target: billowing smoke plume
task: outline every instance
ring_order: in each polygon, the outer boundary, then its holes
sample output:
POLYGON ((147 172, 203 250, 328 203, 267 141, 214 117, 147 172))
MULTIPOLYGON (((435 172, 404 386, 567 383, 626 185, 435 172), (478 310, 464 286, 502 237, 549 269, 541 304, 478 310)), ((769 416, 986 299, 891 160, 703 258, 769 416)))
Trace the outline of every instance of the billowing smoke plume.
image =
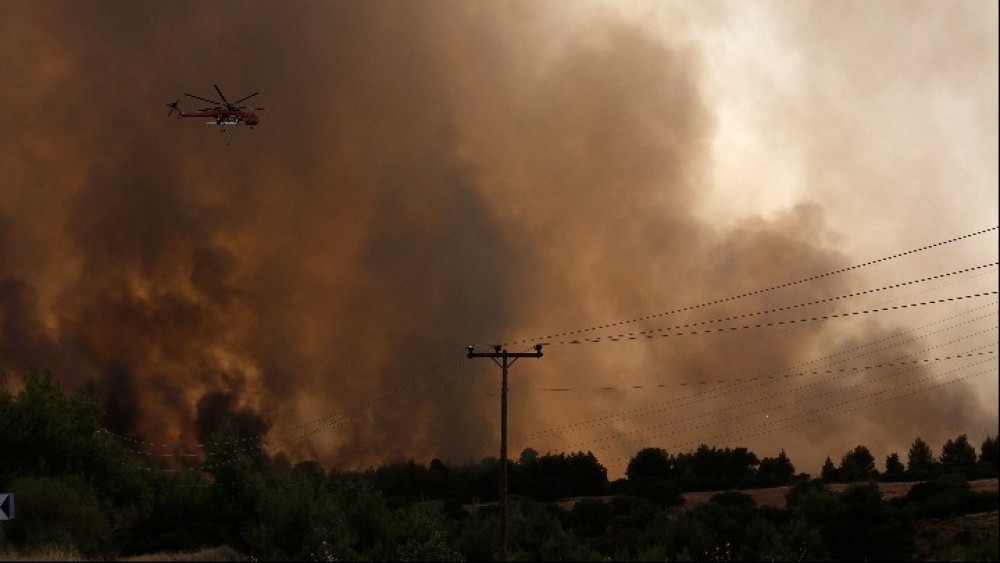
MULTIPOLYGON (((464 359, 464 346, 534 338, 655 314, 647 320, 543 341, 555 342, 686 325, 857 292, 860 278, 830 275, 801 285, 667 316, 662 313, 844 268, 857 261, 837 248, 838 229, 815 202, 721 226, 702 212, 713 178, 712 142, 720 125, 704 85, 705 53, 695 41, 668 38, 606 9, 577 11, 577 4, 429 2, 377 3, 104 5, 25 2, 2 6, 0 62, 7 78, 0 124, 0 358, 9 368, 48 367, 63 381, 99 394, 110 431, 188 451, 225 431, 264 437, 271 451, 341 466, 376 463, 397 455, 458 460, 488 455, 497 432, 493 365, 464 359), (212 97, 214 83, 232 99, 260 90, 261 127, 222 135, 194 119, 168 120, 164 103, 190 93, 212 97)), ((852 439, 898 449, 916 437, 915 422, 932 406, 956 420, 932 440, 995 423, 995 411, 969 409, 971 389, 953 385, 947 394, 919 395, 892 411, 823 409, 845 397, 877 396, 899 382, 874 378, 850 396, 855 380, 793 378, 674 409, 667 405, 707 381, 762 378, 764 374, 829 369, 858 346, 897 334, 908 319, 846 325, 830 319, 787 327, 617 343, 551 344, 543 359, 519 362, 512 372, 512 447, 591 449, 614 464, 645 445, 752 444, 767 456, 783 447, 808 459, 853 447, 852 439), (641 385, 662 395, 630 395, 624 387, 641 385), (840 351, 843 355, 802 369, 795 366, 840 351), (558 428, 603 416, 610 422, 558 428), (748 431, 772 416, 786 422, 748 431)), ((852 363, 875 364, 918 355, 921 342, 905 339, 852 363)), ((826 317, 853 306, 830 301, 799 316, 826 317)), ((927 377, 929 367, 919 365, 900 377, 927 377)))

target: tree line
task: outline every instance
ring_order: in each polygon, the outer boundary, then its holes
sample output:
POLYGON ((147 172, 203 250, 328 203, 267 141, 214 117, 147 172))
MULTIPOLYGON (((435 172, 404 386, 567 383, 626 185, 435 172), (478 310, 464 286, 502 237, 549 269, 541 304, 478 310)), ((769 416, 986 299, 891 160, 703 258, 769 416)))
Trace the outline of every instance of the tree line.
MULTIPOLYGON (((497 554, 499 459, 489 457, 464 464, 399 460, 361 471, 327 470, 313 460, 292 464, 229 445, 224 434, 207 452, 203 470, 168 472, 130 453, 117 438, 101 431, 102 411, 86 394, 64 392, 48 373, 32 371, 16 395, 0 380, 0 491, 16 494, 18 517, 6 525, 7 544, 21 552, 60 546, 92 559, 227 545, 259 560, 494 560, 497 554)), ((838 465, 828 457, 818 478, 797 471, 786 453, 760 458, 745 448, 716 448, 704 445, 690 452, 670 453, 660 448, 641 449, 629 461, 624 478, 609 481, 606 470, 591 452, 543 454, 528 448, 509 464, 511 558, 519 559, 586 560, 766 558, 891 559, 911 557, 916 549, 914 521, 997 509, 997 495, 970 491, 968 479, 998 476, 997 436, 988 437, 977 450, 964 434, 945 442, 938 457, 922 439, 916 438, 903 461, 897 453, 888 455, 880 472, 870 451, 863 444, 843 454, 838 465), (790 485, 785 509, 757 506, 741 489, 790 485), (904 499, 884 500, 875 481, 921 480, 904 499), (682 492, 726 490, 704 505, 685 507, 682 492), (557 507, 552 501, 582 496, 569 510, 557 507), (832 492, 828 484, 860 482, 841 493, 832 492)), ((970 544, 943 556, 995 558, 995 540, 970 544)))

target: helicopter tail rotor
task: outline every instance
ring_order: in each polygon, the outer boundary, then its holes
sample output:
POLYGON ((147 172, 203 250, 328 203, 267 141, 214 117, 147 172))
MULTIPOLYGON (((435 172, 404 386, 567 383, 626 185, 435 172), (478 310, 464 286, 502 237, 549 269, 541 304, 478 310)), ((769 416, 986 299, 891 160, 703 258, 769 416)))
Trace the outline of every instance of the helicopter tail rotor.
POLYGON ((180 113, 179 106, 178 108, 179 99, 178 99, 171 103, 166 104, 170 109, 168 112, 168 117, 172 116, 175 111, 179 113, 180 113))

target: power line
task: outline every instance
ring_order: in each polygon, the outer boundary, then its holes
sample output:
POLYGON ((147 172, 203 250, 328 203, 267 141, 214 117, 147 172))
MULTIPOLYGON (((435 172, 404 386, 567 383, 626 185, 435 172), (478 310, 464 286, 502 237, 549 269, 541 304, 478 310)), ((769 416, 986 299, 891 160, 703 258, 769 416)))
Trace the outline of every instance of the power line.
MULTIPOLYGON (((750 433, 746 431, 774 424, 779 421, 761 423, 739 430, 736 435, 754 436, 766 434, 831 418, 851 412, 868 408, 904 398, 984 375, 995 373, 995 369, 985 369, 978 372, 946 381, 940 382, 930 386, 916 389, 902 394, 888 397, 877 401, 840 410, 835 410, 841 406, 846 405, 854 401, 866 399, 898 389, 920 384, 936 377, 934 376, 923 377, 919 380, 903 384, 894 388, 875 392, 860 398, 845 401, 804 413, 799 413, 785 418, 784 420, 806 417, 806 420, 799 421, 785 426, 763 431, 750 433), (832 410, 834 412, 816 418, 816 413, 832 410)), ((723 438, 727 434, 720 434, 709 438, 709 440, 723 438)), ((989 362, 983 361, 965 367, 970 367, 989 362)), ((966 368, 959 368, 945 373, 951 373, 966 368)), ((684 445, 689 445, 696 442, 689 442, 684 445)))
POLYGON ((754 324, 684 332, 668 332, 722 321, 706 321, 671 327, 647 330, 566 341, 554 341, 544 342, 545 345, 556 345, 613 342, 628 340, 650 339, 660 337, 665 338, 673 336, 685 336, 736 331, 741 330, 765 328, 818 321, 906 309, 951 302, 967 299, 997 295, 997 291, 984 292, 886 307, 877 308, 841 313, 833 313, 824 315, 754 324))
MULTIPOLYGON (((615 420, 649 415, 669 408, 688 406, 731 393, 742 392, 771 383, 784 380, 781 376, 791 371, 857 351, 894 340, 899 341, 866 352, 837 360, 833 363, 837 364, 871 355, 906 343, 915 341, 918 336, 925 337, 961 327, 995 315, 996 311, 937 330, 918 335, 917 331, 931 327, 975 312, 997 304, 993 303, 975 308, 910 330, 808 361, 780 370, 773 370, 726 385, 721 388, 708 389, 685 398, 676 398, 656 405, 636 408, 517 436, 523 440, 549 435, 568 430, 577 430, 615 420), (901 338, 908 334, 913 336, 908 339, 901 338), (758 382, 750 387, 746 385, 758 382)), ((926 353, 996 329, 992 327, 938 345, 925 348, 917 353, 926 353)))
MULTIPOLYGON (((837 410, 836 408, 851 402, 847 401, 805 413, 799 413, 784 420, 788 420, 799 417, 806 417, 805 419, 763 430, 755 430, 775 425, 773 421, 746 427, 734 432, 721 433, 692 440, 664 445, 665 450, 680 451, 685 448, 711 442, 715 443, 736 437, 747 438, 764 435, 833 418, 848 413, 876 406, 940 388, 994 372, 994 370, 986 369, 978 372, 907 392, 899 395, 892 396, 873 402, 837 410), (833 412, 819 416, 815 414, 826 410, 833 410, 833 412)), ((629 461, 633 455, 626 455, 602 460, 609 465, 616 462, 629 461)), ((861 398, 865 399, 888 391, 881 391, 861 398)), ((895 389, 915 384, 910 383, 895 389)))
MULTIPOLYGON (((781 419, 772 420, 742 429, 740 433, 749 436, 768 433, 801 424, 810 423, 837 415, 899 399, 986 374, 995 373, 995 368, 982 370, 973 374, 943 382, 864 405, 838 411, 839 407, 895 391, 903 388, 921 384, 937 378, 937 375, 929 375, 894 386, 812 410, 793 414, 781 419), (744 431, 773 425, 805 416, 806 421, 753 434, 744 431), (833 410, 833 414, 816 418, 815 414, 833 410)), ((595 450, 606 449, 615 446, 621 446, 623 441, 630 443, 677 434, 676 430, 654 434, 647 434, 640 438, 619 440, 619 443, 588 449, 595 450)), ((725 422, 732 422, 747 418, 760 413, 744 413, 736 416, 687 427, 689 431, 713 426, 725 422)), ((675 449, 690 445, 712 441, 727 437, 730 433, 723 433, 682 443, 677 443, 667 447, 675 449)), ((990 360, 983 360, 975 363, 944 372, 941 375, 957 372, 985 363, 990 363, 990 360)), ((581 445, 577 444, 567 447, 571 449, 581 445)), ((794 404, 801 401, 794 401, 787 404, 794 404)), ((624 458, 613 458, 619 460, 624 458)))
MULTIPOLYGON (((881 381, 905 372, 913 370, 922 365, 973 357, 994 356, 995 352, 975 352, 975 350, 997 345, 992 343, 975 349, 967 353, 935 358, 930 358, 837 370, 830 370, 830 374, 837 372, 838 376, 764 396, 753 400, 743 399, 742 406, 773 399, 780 396, 803 391, 819 385, 831 383, 859 373, 876 369, 907 367, 904 370, 865 380, 862 384, 869 384, 881 381)), ((601 422, 657 414, 670 408, 678 408, 689 407, 709 399, 716 399, 728 393, 719 393, 711 396, 697 396, 692 399, 675 399, 657 406, 644 409, 644 412, 627 417, 605 417, 584 423, 562 426, 559 430, 582 430, 601 422)), ((786 404, 782 406, 803 402, 834 393, 846 392, 852 387, 843 387, 786 404)), ((687 417, 685 421, 730 411, 729 407, 710 411, 705 411, 693 416, 687 417)), ((522 441, 555 434, 555 431, 542 431, 535 433, 519 436, 522 441)), ((669 422, 657 424, 628 432, 627 435, 673 424, 669 422)), ((583 442, 605 441, 618 438, 617 436, 594 440, 590 440, 583 442)), ((766 381, 757 385, 758 387, 771 382, 766 381)), ((579 443, 568 447, 577 447, 579 443)))
MULTIPOLYGON (((775 376, 725 379, 721 379, 714 381, 700 381, 691 383, 704 385, 714 383, 747 383, 764 380, 770 381, 815 375, 828 375, 840 373, 857 373, 877 369, 891 368, 924 363, 930 363, 986 354, 992 354, 992 352, 982 352, 974 354, 958 354, 935 358, 918 359, 861 366, 856 366, 840 368, 833 368, 786 374, 779 377, 775 376)), ((672 387, 676 385, 687 385, 683 383, 668 384, 657 383, 658 384, 634 385, 623 387, 606 386, 589 389, 559 388, 541 388, 536 390, 546 392, 567 392, 596 390, 605 391, 622 391, 660 389, 672 387)))
POLYGON ((842 295, 815 300, 803 303, 779 307, 711 320, 695 322, 664 329, 658 329, 636 333, 628 333, 628 335, 637 334, 644 332, 653 332, 701 326, 736 320, 790 310, 857 297, 930 281, 979 270, 996 266, 1000 263, 995 262, 967 268, 964 269, 880 287, 842 295))
POLYGON ((942 241, 859 264, 804 278, 712 301, 671 310, 591 327, 572 330, 545 336, 539 336, 506 342, 502 345, 508 345, 548 341, 553 339, 615 327, 719 304, 789 287, 844 273, 939 247, 998 230, 998 226, 997 226, 942 241))
MULTIPOLYGON (((842 393, 846 393, 857 388, 886 380, 914 370, 921 364, 927 365, 939 361, 943 361, 988 355, 993 357, 994 351, 985 353, 972 353, 943 358, 937 358, 905 364, 906 368, 878 377, 863 380, 859 383, 849 386, 833 388, 817 394, 773 406, 774 408, 787 407, 820 399, 827 396, 842 393)), ((741 414, 718 420, 714 420, 703 425, 693 427, 686 424, 692 420, 701 419, 724 413, 731 412, 731 408, 720 408, 715 410, 701 412, 695 415, 684 417, 685 428, 668 433, 667 435, 715 424, 737 420, 751 416, 751 413, 741 412, 741 414)), ((772 400, 780 396, 798 392, 845 378, 861 371, 845 373, 837 377, 808 384, 751 400, 745 400, 741 403, 741 407, 772 400)), ((657 428, 669 428, 681 424, 676 421, 669 421, 628 431, 621 435, 615 435, 589 442, 616 440, 621 440, 622 436, 626 436, 644 433, 657 428)), ((948 372, 955 371, 990 361, 988 358, 978 362, 957 368, 948 372)), ((624 440, 635 441, 627 438, 624 440)))
MULTIPOLYGON (((585 342, 617 341, 621 339, 633 340, 640 336, 647 338, 677 336, 729 331, 739 329, 757 328, 819 320, 900 309, 997 294, 995 292, 976 294, 917 303, 839 314, 833 314, 805 319, 778 321, 740 327, 730 327, 685 333, 655 334, 670 330, 676 330, 731 320, 804 306, 798 305, 723 319, 719 319, 673 327, 649 330, 608 337, 599 337, 592 339, 585 339, 585 342)), ((453 360, 446 366, 443 362, 422 372, 420 376, 383 393, 339 415, 328 415, 293 427, 303 428, 317 424, 322 424, 318 428, 306 431, 294 437, 291 441, 300 441, 306 437, 340 426, 353 419, 361 417, 381 403, 412 388, 422 379, 431 379, 431 374, 442 373, 454 373, 449 369, 457 366, 459 360, 453 360)), ((268 433, 263 433, 242 438, 193 444, 197 448, 202 449, 223 446, 232 446, 237 449, 242 444, 253 445, 264 440, 268 433)), ((175 448, 181 444, 162 444, 140 440, 114 433, 105 428, 103 432, 143 448, 175 448)), ((175 457, 193 456, 196 454, 169 454, 175 457)), ((964 272, 990 266, 984 265, 960 271, 964 272)), ((844 296, 813 302, 815 303, 844 298, 844 296)), ((555 342, 559 344, 577 344, 582 342, 555 342)), ((880 288, 861 293, 876 292, 885 288, 880 288)), ((958 271, 934 277, 936 278, 954 274, 958 271)), ((916 281, 896 285, 908 285, 916 281)))

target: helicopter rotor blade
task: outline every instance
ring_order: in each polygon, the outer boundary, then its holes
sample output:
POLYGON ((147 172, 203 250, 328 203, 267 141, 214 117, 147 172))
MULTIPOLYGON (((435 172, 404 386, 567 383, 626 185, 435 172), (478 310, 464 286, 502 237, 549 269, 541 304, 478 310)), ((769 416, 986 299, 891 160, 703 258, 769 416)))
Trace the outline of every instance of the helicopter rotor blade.
POLYGON ((202 97, 190 94, 185 92, 186 96, 210 103, 216 106, 222 105, 221 103, 216 101, 207 99, 202 97))
POLYGON ((259 92, 255 92, 251 94, 232 103, 234 104, 234 105, 242 102, 259 94, 259 92))
POLYGON ((218 93, 225 104, 225 105, 230 106, 234 105, 235 104, 230 104, 221 91, 221 90, 217 85, 213 84, 214 87, 218 93))

